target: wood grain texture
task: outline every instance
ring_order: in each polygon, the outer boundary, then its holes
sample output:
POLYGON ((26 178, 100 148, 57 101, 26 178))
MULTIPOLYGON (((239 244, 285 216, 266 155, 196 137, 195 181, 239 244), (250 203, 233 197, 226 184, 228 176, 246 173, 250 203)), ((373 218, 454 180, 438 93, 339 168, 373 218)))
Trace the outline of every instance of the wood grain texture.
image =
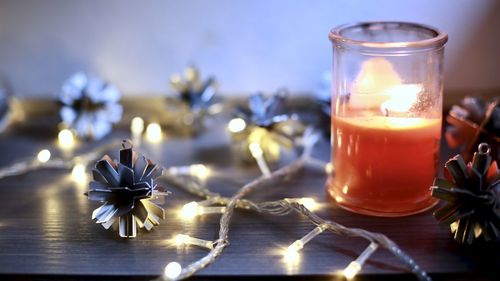
MULTIPOLYGON (((0 277, 23 279, 62 280, 142 280, 161 274, 165 265, 172 260, 185 265, 203 256, 207 251, 194 247, 179 251, 167 241, 176 234, 183 233, 209 240, 217 237, 219 216, 207 216, 190 223, 179 221, 176 212, 183 204, 198 199, 170 186, 173 195, 166 201, 167 219, 151 232, 139 231, 137 239, 121 240, 115 232, 106 230, 91 220, 91 211, 99 205, 89 201, 83 194, 86 188, 75 184, 69 178, 70 171, 54 170, 40 170, 29 174, 0 180, 0 277)), ((292 280, 332 280, 331 275, 342 269, 367 246, 367 242, 361 239, 336 236, 330 233, 323 233, 304 248, 301 263, 291 268, 283 261, 280 247, 285 247, 314 228, 310 223, 294 214, 284 217, 269 217, 245 211, 236 211, 229 236, 230 244, 216 263, 198 273, 193 279, 206 280, 249 280, 260 277, 279 279, 286 277, 292 280)), ((318 213, 323 217, 346 225, 383 233, 395 241, 425 270, 438 280, 464 280, 468 279, 487 280, 500 272, 500 246, 496 244, 480 244, 469 248, 453 242, 447 227, 436 224, 430 212, 403 218, 378 218, 356 215, 340 209, 326 199, 325 188, 326 175, 311 169, 306 169, 290 181, 249 196, 255 200, 272 200, 284 197, 314 197, 326 206, 318 213)), ((141 147, 142 152, 165 166, 204 163, 218 171, 208 182, 209 188, 229 196, 241 186, 260 174, 255 166, 243 166, 235 162, 223 127, 214 125, 205 133, 194 139, 178 138, 170 134, 162 145, 155 146, 145 145, 141 147)), ((45 147, 51 148, 55 155, 62 155, 56 145, 55 116, 35 120, 16 126, 0 136, 1 159, 0 165, 4 166, 26 157, 33 157, 37 151, 45 147)), ((412 278, 389 252, 380 249, 363 268, 361 279, 392 280, 412 278)), ((315 155, 326 160, 329 156, 329 141, 325 140, 316 148, 315 155)), ((117 128, 109 139, 128 137, 127 125, 123 124, 117 128)), ((100 143, 80 143, 75 153, 89 150, 100 143)), ((108 152, 116 158, 120 143, 116 142, 116 150, 108 152)), ((452 153, 443 148, 442 161, 452 153)), ((291 160, 287 156, 283 162, 291 160)))

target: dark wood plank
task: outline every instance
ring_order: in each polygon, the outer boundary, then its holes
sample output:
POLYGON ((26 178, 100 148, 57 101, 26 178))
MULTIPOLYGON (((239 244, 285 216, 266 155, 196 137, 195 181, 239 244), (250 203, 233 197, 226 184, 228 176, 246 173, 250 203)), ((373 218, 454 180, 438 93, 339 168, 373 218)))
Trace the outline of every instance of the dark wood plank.
MULTIPOLYGON (((214 239, 218 232, 218 216, 203 217, 192 223, 181 222, 175 213, 183 204, 198 199, 172 187, 173 195, 166 201, 167 219, 151 233, 141 231, 136 239, 128 240, 119 239, 114 232, 105 230, 90 219, 91 211, 99 205, 87 200, 83 193, 85 189, 74 184, 69 178, 69 171, 55 170, 40 170, 29 174, 0 180, 0 274, 8 277, 25 278, 81 280, 115 278, 145 279, 162 273, 164 266, 171 261, 179 261, 183 266, 207 254, 204 249, 193 248, 178 250, 166 241, 178 233, 186 233, 199 238, 214 239)), ((361 239, 341 237, 325 232, 304 248, 301 262, 293 268, 286 265, 279 250, 313 229, 311 224, 294 214, 286 217, 269 217, 239 210, 235 215, 230 233, 230 244, 217 262, 196 275, 201 280, 214 280, 232 278, 275 277, 292 276, 291 281, 306 278, 324 278, 342 269, 367 246, 367 242, 361 239)), ((499 272, 500 248, 499 244, 479 245, 470 248, 454 243, 446 226, 437 225, 430 212, 403 218, 375 218, 353 214, 340 209, 325 198, 325 174, 307 168, 291 181, 253 194, 250 198, 257 200, 272 200, 284 197, 313 196, 326 206, 318 213, 323 217, 346 225, 384 233, 395 241, 427 271, 438 280, 468 276, 486 279, 499 272)), ((240 165, 232 158, 229 141, 222 126, 213 126, 209 131, 194 139, 177 138, 171 135, 158 147, 144 145, 141 149, 148 155, 164 165, 181 165, 204 162, 220 172, 208 182, 210 188, 228 196, 234 193, 238 187, 259 175, 257 167, 240 165)), ((1 167, 24 157, 31 157, 42 148, 51 147, 55 155, 60 154, 55 146, 55 116, 16 127, 0 136, 0 146, 2 150, 1 167)), ((362 278, 404 278, 410 276, 393 256, 380 249, 362 270, 362 278)), ((329 155, 329 145, 327 139, 314 152, 326 160, 329 155)), ((110 138, 121 138, 129 136, 125 122, 110 138)), ((81 143, 76 151, 87 151, 100 143, 81 143)), ((120 143, 116 142, 116 151, 109 151, 116 158, 120 143)), ((452 153, 444 148, 442 160, 452 153)))

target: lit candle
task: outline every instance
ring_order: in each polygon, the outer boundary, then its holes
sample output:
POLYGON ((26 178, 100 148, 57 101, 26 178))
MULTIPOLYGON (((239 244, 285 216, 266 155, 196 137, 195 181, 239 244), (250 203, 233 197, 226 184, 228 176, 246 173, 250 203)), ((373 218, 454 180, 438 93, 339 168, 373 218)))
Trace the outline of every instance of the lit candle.
POLYGON ((441 129, 441 118, 433 118, 411 117, 410 112, 424 91, 421 84, 401 84, 401 80, 388 61, 379 58, 366 61, 352 88, 350 100, 342 116, 335 115, 332 119, 334 131, 333 157, 335 165, 335 173, 331 180, 329 191, 332 196, 341 206, 362 213, 389 216, 415 213, 432 206, 435 201, 429 194, 429 187, 432 183, 437 171, 439 145, 441 129))

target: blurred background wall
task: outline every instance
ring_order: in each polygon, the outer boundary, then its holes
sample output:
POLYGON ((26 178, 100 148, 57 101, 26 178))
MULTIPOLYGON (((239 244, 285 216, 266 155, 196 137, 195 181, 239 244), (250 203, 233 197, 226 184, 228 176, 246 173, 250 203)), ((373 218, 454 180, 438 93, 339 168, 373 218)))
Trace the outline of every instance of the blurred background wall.
POLYGON ((294 92, 312 92, 320 86, 322 74, 331 67, 331 47, 326 35, 333 26, 349 22, 376 20, 399 20, 419 22, 433 25, 449 33, 450 39, 446 47, 445 92, 500 89, 500 1, 476 0, 429 0, 409 1, 387 0, 346 0, 342 1, 324 0, 259 0, 243 1, 227 0, 129 1, 111 0, 105 1, 85 0, 5 1, 0 2, 0 77, 7 79, 18 96, 51 96, 57 92, 63 80, 76 71, 89 71, 107 78, 128 95, 169 93, 168 78, 174 72, 180 72, 190 63, 198 64, 204 75, 213 74, 220 83, 222 93, 235 95, 259 90, 272 91, 284 85, 294 92))

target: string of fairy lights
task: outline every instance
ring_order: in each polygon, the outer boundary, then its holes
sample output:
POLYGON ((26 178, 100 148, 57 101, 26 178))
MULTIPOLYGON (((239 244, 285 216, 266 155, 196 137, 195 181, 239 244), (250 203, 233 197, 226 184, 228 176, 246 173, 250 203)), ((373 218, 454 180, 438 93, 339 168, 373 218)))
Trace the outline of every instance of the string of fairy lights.
MULTIPOLYGON (((273 185, 290 177, 306 166, 323 170, 328 173, 333 169, 332 165, 311 157, 313 149, 320 135, 312 131, 305 131, 302 154, 289 164, 272 171, 264 158, 262 149, 258 143, 249 143, 249 149, 263 176, 261 176, 243 186, 231 197, 225 197, 216 192, 209 190, 204 182, 211 173, 210 169, 202 164, 164 168, 163 179, 203 200, 188 202, 179 209, 179 217, 183 220, 191 220, 197 216, 220 215, 219 232, 218 238, 213 241, 193 237, 183 233, 174 234, 171 242, 178 247, 196 246, 209 250, 205 256, 183 267, 176 261, 169 262, 158 280, 178 280, 187 278, 216 261, 228 244, 230 224, 235 209, 247 210, 274 216, 282 216, 296 211, 316 226, 307 234, 291 243, 286 249, 282 249, 283 258, 288 263, 295 263, 300 257, 302 249, 316 237, 327 231, 338 235, 365 238, 369 243, 365 250, 339 273, 347 279, 352 279, 362 270, 363 266, 377 249, 384 248, 390 252, 421 280, 432 280, 429 276, 405 253, 391 240, 384 235, 356 228, 349 228, 335 222, 322 219, 313 212, 319 205, 313 198, 285 198, 281 200, 268 202, 254 202, 243 198, 248 194, 263 187, 273 185)), ((86 172, 88 166, 107 150, 115 146, 117 140, 112 140, 98 147, 90 152, 75 156, 71 159, 52 158, 50 150, 42 149, 34 158, 21 161, 0 169, 0 178, 19 175, 42 168, 70 169, 73 180, 80 183, 86 183, 88 179, 86 172)), ((130 129, 133 141, 137 144, 141 142, 143 134, 148 142, 157 143, 162 140, 161 125, 152 122, 145 128, 144 120, 138 116, 132 120, 130 129)), ((63 129, 58 133, 58 142, 61 149, 72 149, 75 144, 75 137, 71 130, 63 129)), ((235 132, 247 126, 241 118, 234 118, 228 124, 227 130, 235 132)))
POLYGON ((257 203, 242 198, 250 192, 289 177, 306 165, 323 169, 327 172, 331 171, 332 167, 330 163, 325 163, 310 157, 313 148, 318 139, 318 134, 307 137, 303 153, 296 161, 275 171, 270 171, 255 143, 252 155, 259 166, 262 176, 244 186, 231 198, 223 197, 209 190, 205 186, 194 181, 188 182, 182 179, 169 177, 170 181, 190 192, 205 199, 198 202, 192 201, 183 206, 180 213, 182 218, 188 220, 196 216, 211 214, 222 214, 220 221, 219 238, 215 241, 208 241, 183 234, 179 234, 174 237, 174 241, 177 246, 183 247, 191 245, 208 249, 209 253, 204 257, 184 267, 175 261, 168 263, 160 280, 174 280, 185 279, 214 262, 228 244, 229 223, 235 208, 245 209, 271 215, 285 215, 295 211, 309 219, 316 227, 282 251, 285 261, 290 264, 296 263, 300 256, 301 250, 317 236, 327 230, 336 234, 363 238, 369 241, 367 248, 354 260, 348 264, 346 268, 339 273, 347 279, 352 279, 361 271, 364 264, 381 245, 394 255, 413 273, 421 280, 432 280, 429 276, 405 253, 391 240, 384 235, 354 228, 349 228, 334 222, 323 220, 311 211, 319 205, 311 198, 287 198, 278 201, 257 203))

